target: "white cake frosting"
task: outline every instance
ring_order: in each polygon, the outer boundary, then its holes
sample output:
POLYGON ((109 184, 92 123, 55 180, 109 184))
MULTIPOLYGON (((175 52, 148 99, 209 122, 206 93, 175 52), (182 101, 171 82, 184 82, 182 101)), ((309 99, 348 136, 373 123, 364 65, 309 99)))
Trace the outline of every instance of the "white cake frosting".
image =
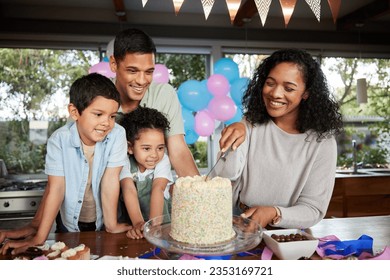
POLYGON ((47 254, 47 257, 50 258, 54 258, 58 257, 61 253, 61 250, 55 250, 47 254))
POLYGON ((85 249, 85 245, 83 244, 78 245, 77 247, 73 248, 76 252, 81 251, 83 251, 85 249))
POLYGON ((60 242, 56 242, 51 246, 51 250, 63 250, 66 246, 64 242, 58 241, 60 242))
POLYGON ((194 177, 181 177, 176 180, 172 200, 171 227, 170 236, 177 241, 198 245, 205 244, 203 245, 213 244, 226 241, 232 239, 235 235, 232 224, 232 187, 229 179, 218 177, 205 181, 205 176, 196 176, 194 177))
POLYGON ((78 252, 74 249, 72 248, 70 249, 69 249, 61 253, 61 257, 65 259, 67 259, 67 258, 75 256, 77 253, 78 252))
POLYGON ((36 247, 40 249, 42 249, 40 250, 46 251, 50 250, 50 245, 47 243, 42 244, 44 245, 38 246, 36 247))

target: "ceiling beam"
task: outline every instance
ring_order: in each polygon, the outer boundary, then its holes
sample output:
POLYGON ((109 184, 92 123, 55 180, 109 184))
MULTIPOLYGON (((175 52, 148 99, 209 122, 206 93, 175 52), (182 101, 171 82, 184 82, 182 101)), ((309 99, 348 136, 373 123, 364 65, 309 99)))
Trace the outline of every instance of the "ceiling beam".
POLYGON ((376 0, 358 9, 353 12, 342 17, 337 20, 337 28, 340 30, 346 30, 364 27, 364 24, 372 19, 376 19, 390 13, 390 0, 376 0))
POLYGON ((235 19, 233 23, 236 26, 241 27, 245 25, 248 21, 251 21, 252 17, 256 15, 258 12, 257 8, 255 4, 254 0, 247 0, 243 3, 242 3, 238 11, 237 12, 235 19))
POLYGON ((113 0, 113 1, 115 8, 115 13, 117 16, 119 21, 121 22, 125 22, 127 21, 125 5, 123 0, 113 0))

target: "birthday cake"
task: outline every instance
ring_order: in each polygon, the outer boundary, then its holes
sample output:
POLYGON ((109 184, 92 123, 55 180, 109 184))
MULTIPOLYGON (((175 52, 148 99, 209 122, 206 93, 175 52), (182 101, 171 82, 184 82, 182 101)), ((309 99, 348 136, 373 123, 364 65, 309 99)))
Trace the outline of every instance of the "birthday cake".
POLYGON ((233 216, 232 211, 232 186, 229 179, 218 177, 206 181, 204 176, 199 176, 191 177, 181 177, 176 180, 172 200, 171 225, 170 235, 174 240, 186 243, 198 245, 210 245, 230 240, 235 237, 235 233, 232 220, 233 216))

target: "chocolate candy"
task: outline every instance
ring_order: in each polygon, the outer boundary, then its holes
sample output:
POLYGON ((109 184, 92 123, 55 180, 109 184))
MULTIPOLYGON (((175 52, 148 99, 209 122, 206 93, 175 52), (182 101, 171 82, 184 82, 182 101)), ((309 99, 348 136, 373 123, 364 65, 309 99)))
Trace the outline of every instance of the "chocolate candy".
POLYGON ((285 235, 281 234, 281 235, 272 234, 271 237, 272 238, 276 241, 279 242, 286 242, 297 241, 308 240, 308 237, 304 235, 300 234, 296 233, 298 234, 293 234, 285 235))

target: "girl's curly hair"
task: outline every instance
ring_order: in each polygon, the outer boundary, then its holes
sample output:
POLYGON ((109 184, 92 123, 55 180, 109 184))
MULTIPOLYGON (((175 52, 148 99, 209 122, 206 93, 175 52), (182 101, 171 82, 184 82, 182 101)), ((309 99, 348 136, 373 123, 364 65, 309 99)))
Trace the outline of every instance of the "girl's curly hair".
POLYGON ((135 140, 139 139, 139 134, 142 130, 147 129, 155 129, 159 130, 164 133, 164 134, 170 130, 170 124, 166 117, 162 113, 155 109, 139 106, 135 110, 125 114, 122 113, 118 114, 117 123, 125 128, 127 141, 134 144, 135 140))
POLYGON ((271 116, 267 112, 262 96, 262 90, 266 80, 271 70, 277 65, 283 62, 295 63, 301 71, 309 96, 306 100, 302 100, 299 106, 299 112, 296 125, 298 130, 302 133, 312 130, 317 134, 318 141, 330 134, 340 134, 343 125, 341 113, 339 111, 339 105, 332 94, 330 93, 326 78, 322 71, 318 62, 312 58, 310 54, 303 50, 297 49, 283 49, 275 52, 261 63, 258 67, 246 91, 243 96, 243 106, 245 118, 253 125, 266 123, 271 120, 271 116))

